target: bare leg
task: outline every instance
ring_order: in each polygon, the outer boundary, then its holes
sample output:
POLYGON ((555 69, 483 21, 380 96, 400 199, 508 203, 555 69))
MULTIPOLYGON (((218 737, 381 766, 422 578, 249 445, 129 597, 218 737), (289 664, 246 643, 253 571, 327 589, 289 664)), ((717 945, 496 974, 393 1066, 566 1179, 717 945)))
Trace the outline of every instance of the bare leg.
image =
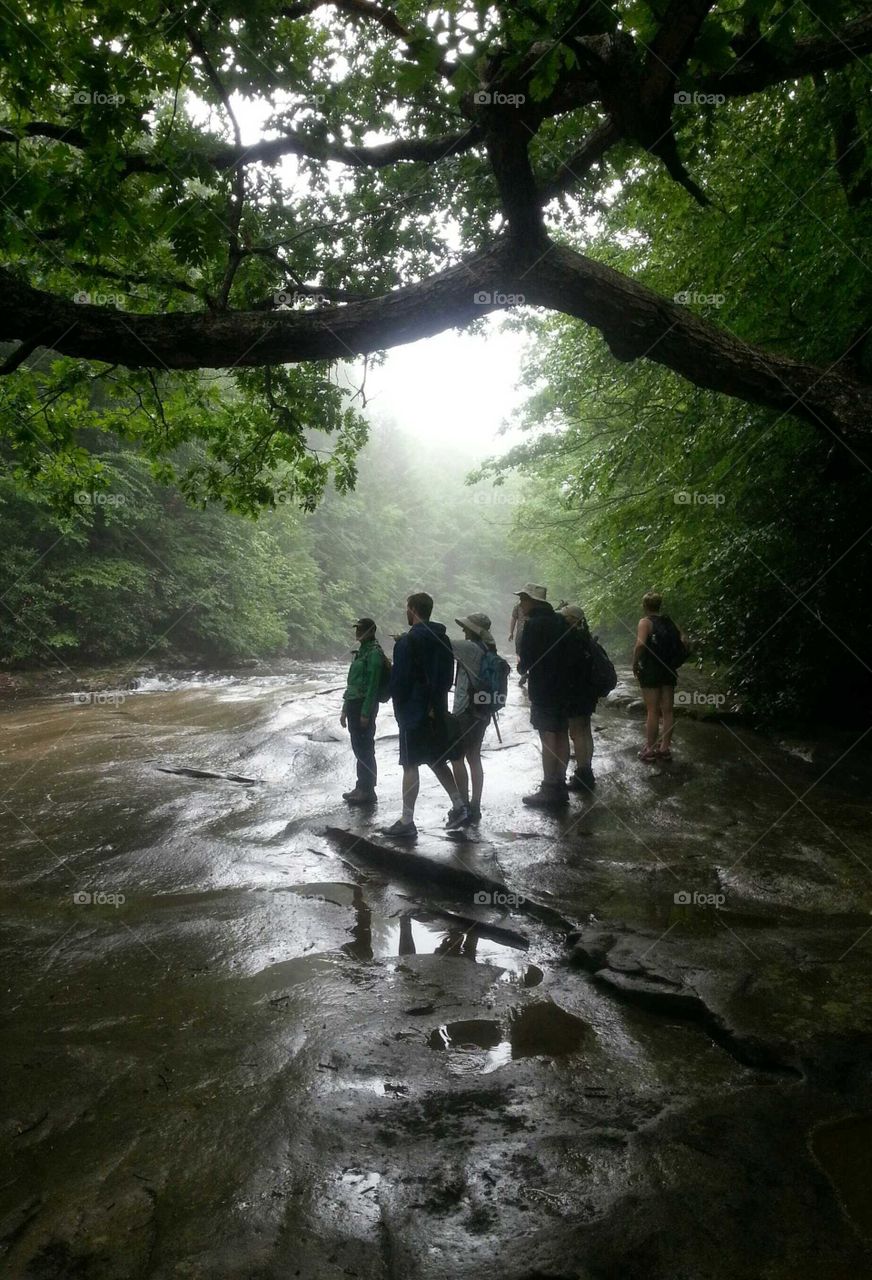
POLYGON ((403 770, 402 802, 403 808, 403 818, 408 821, 413 818, 420 785, 418 766, 405 766, 403 770))
POLYGON ((591 767, 594 746, 592 734, 590 716, 569 718, 569 732, 574 748, 577 770, 591 767))
POLYGON ((457 785, 455 781, 455 775, 447 763, 443 762, 431 767, 434 774, 445 790, 449 797, 453 800, 458 791, 457 785))
POLYGON ((653 750, 657 742, 659 730, 660 706, 660 689, 642 686, 642 692, 646 707, 646 745, 649 750, 653 750))
POLYGON ((480 745, 475 745, 467 754, 467 758, 472 787, 472 802, 476 805, 480 805, 483 788, 483 781, 484 777, 480 745))
POLYGON ((466 767, 465 761, 462 757, 461 759, 451 762, 456 788, 459 793, 464 803, 468 803, 469 797, 469 778, 466 767))
POLYGON ((661 686, 661 704, 663 728, 662 733, 661 746, 664 751, 671 750, 671 742, 674 725, 674 685, 661 686))
POLYGON ((540 730, 540 737, 542 745, 543 777, 546 782, 558 783, 564 780, 569 760, 570 750, 568 731, 557 732, 540 730))

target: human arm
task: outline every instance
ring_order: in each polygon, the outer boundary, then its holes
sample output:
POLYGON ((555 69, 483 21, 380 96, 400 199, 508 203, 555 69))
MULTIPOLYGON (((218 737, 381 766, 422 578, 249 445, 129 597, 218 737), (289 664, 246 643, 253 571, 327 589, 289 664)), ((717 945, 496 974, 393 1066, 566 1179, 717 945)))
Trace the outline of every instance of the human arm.
POLYGON ((645 649, 652 632, 652 624, 649 618, 645 617, 639 621, 633 655, 633 673, 638 678, 642 655, 645 649))

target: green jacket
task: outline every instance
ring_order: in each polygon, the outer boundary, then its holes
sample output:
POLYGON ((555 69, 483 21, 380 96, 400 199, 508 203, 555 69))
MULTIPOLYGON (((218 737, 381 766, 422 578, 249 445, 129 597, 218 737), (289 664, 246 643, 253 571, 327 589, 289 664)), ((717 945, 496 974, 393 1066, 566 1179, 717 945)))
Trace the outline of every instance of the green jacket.
POLYGON ((350 666, 344 698, 344 702, 362 700, 360 715, 364 717, 372 717, 378 710, 378 692, 383 665, 383 651, 375 639, 369 639, 362 642, 350 666))

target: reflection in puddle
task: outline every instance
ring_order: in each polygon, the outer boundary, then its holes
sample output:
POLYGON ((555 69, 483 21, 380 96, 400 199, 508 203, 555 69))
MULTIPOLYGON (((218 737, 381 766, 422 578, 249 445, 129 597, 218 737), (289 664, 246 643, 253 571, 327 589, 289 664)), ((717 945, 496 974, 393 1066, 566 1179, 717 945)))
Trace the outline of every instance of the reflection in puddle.
POLYGON ((492 1019, 471 1019, 442 1024, 430 1033, 426 1043, 431 1049, 451 1052, 453 1069, 461 1074, 470 1071, 488 1074, 509 1061, 533 1056, 554 1057, 577 1053, 592 1046, 595 1039, 593 1031, 587 1023, 550 1001, 543 1001, 510 1012, 507 1035, 500 1021, 492 1019))

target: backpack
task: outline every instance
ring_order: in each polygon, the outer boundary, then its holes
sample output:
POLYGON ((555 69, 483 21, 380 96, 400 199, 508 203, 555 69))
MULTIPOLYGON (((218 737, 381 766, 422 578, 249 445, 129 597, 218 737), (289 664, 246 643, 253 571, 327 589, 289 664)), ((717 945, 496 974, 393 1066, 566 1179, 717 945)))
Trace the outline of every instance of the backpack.
POLYGON ((597 698, 604 698, 616 687, 618 680, 616 669, 596 636, 590 636, 590 650, 591 662, 590 673, 592 689, 597 698))
POLYGON ((479 669, 474 681, 474 688, 472 700, 473 708, 478 714, 490 716, 506 706, 510 668, 509 663, 494 651, 483 647, 479 669))
POLYGON ((392 666, 391 660, 386 655, 382 649, 381 654, 382 665, 377 694, 379 703, 386 703, 390 698, 390 685, 392 666))
POLYGON ((655 656, 667 669, 674 673, 689 657, 689 652, 682 639, 679 629, 672 619, 666 615, 651 617, 652 633, 647 646, 655 656))

